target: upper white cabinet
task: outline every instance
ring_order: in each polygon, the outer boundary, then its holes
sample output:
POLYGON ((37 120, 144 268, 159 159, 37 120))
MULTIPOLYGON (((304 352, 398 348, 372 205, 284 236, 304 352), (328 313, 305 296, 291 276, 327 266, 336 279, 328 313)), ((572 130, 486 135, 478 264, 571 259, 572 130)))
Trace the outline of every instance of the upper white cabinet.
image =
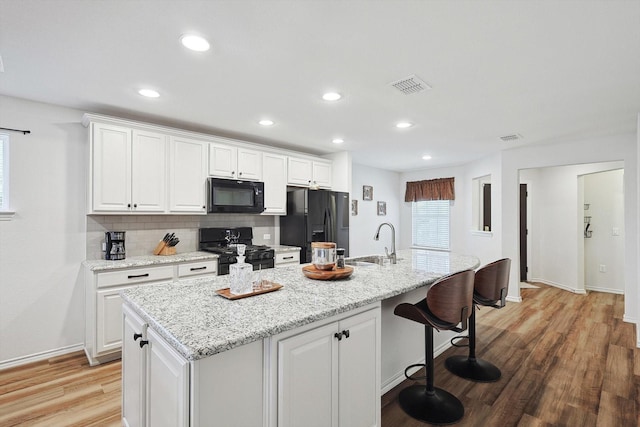
POLYGON ((151 213, 164 212, 166 208, 166 167, 167 139, 165 135, 158 133, 133 130, 129 128, 115 125, 94 123, 91 132, 91 166, 92 164, 90 212, 140 212, 151 213))
POLYGON ((254 180, 258 181, 262 179, 262 152, 240 147, 236 147, 226 144, 210 143, 209 150, 209 175, 224 178, 232 178, 246 180, 254 180))
POLYGON ((314 187, 327 188, 331 188, 332 182, 331 183, 332 171, 331 162, 324 162, 302 158, 288 157, 288 179, 287 181, 289 185, 314 187))
POLYGON ((287 191, 287 157, 282 155, 269 153, 263 153, 262 158, 264 189, 264 204, 265 208, 264 215, 286 215, 287 191))
POLYGON ((181 137, 171 137, 170 146, 170 166, 169 170, 170 188, 170 203, 169 210, 173 213, 189 213, 206 214, 206 189, 207 161, 206 152, 208 144, 203 141, 181 137))

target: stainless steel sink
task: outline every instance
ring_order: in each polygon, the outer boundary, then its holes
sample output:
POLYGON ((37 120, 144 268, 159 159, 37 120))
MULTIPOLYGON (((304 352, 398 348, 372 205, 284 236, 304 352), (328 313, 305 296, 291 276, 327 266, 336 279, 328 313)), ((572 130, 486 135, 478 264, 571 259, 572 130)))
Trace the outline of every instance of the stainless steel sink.
POLYGON ((382 255, 370 255, 366 256, 350 258, 345 259, 345 264, 353 266, 361 266, 363 267, 368 266, 370 267, 375 266, 382 266, 386 257, 382 255))

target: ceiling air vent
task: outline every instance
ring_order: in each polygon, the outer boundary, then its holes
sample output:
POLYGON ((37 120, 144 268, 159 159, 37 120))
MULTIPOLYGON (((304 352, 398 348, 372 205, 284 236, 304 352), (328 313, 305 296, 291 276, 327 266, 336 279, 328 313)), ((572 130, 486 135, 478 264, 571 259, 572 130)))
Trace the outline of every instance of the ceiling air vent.
POLYGON ((505 135, 500 137, 501 140, 506 142, 518 140, 523 138, 522 135, 518 134, 511 134, 509 135, 505 135))
POLYGON ((426 89, 432 89, 429 85, 414 75, 389 83, 394 87, 406 95, 415 93, 420 92, 426 89))

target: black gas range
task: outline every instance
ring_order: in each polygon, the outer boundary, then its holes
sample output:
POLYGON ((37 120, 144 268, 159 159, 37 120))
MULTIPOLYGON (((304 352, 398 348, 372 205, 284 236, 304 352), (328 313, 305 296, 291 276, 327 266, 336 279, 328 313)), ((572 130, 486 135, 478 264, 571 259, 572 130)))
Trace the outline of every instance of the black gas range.
POLYGON ((218 275, 222 275, 229 274, 229 265, 237 262, 237 252, 234 245, 238 244, 242 244, 246 245, 245 254, 245 262, 252 264, 254 270, 265 269, 274 267, 274 250, 267 246, 263 245, 252 245, 253 236, 252 227, 238 227, 236 228, 201 228, 199 231, 199 249, 203 251, 214 253, 219 255, 218 262, 218 275))

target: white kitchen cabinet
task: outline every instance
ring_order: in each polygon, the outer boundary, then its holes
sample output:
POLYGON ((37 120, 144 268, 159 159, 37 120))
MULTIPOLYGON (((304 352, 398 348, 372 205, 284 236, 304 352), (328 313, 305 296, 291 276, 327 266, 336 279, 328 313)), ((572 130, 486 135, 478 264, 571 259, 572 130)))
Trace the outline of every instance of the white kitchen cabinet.
POLYGON ((275 268, 283 267, 287 267, 287 266, 300 264, 300 250, 294 251, 289 250, 280 252, 276 250, 274 258, 274 262, 275 268))
POLYGON ((264 187, 264 202, 265 210, 262 215, 282 215, 286 214, 287 193, 287 157, 282 155, 267 153, 263 153, 262 158, 262 164, 264 187))
POLYGON ((258 181, 262 179, 262 153, 258 151, 230 145, 217 143, 210 143, 209 148, 209 175, 222 178, 234 178, 244 180, 254 180, 258 181))
POLYGON ((95 213, 114 212, 128 213, 133 212, 148 213, 166 212, 166 136, 159 133, 133 130, 126 127, 108 124, 93 123, 91 133, 91 180, 90 211, 95 213))
POLYGON ((278 427, 313 426, 380 426, 380 309, 376 308, 355 314, 292 336, 277 339, 277 422, 278 427))
POLYGON ((170 141, 169 170, 169 178, 170 182, 169 193, 170 204, 168 209, 173 213, 189 213, 206 214, 206 191, 207 161, 206 152, 208 144, 204 141, 181 137, 171 137, 170 141))
POLYGON ((332 182, 332 169, 331 162, 325 162, 302 158, 288 157, 288 184, 298 186, 325 188, 331 188, 332 182))
POLYGON ((104 362, 120 358, 123 342, 122 327, 122 300, 119 294, 123 290, 136 286, 168 282, 182 278, 188 278, 205 275, 216 275, 217 269, 217 259, 206 259, 197 261, 185 261, 177 263, 144 267, 135 267, 95 272, 85 268, 85 352, 89 361, 92 366, 104 362))
POLYGON ((123 386, 122 415, 123 426, 131 427, 180 427, 189 425, 189 363, 166 343, 163 338, 152 330, 131 310, 126 305, 123 309, 123 335, 125 339, 123 345, 122 382, 123 386))
POLYGON ((146 350, 143 342, 148 341, 147 334, 147 324, 125 305, 122 309, 123 319, 123 329, 121 333, 123 338, 123 353, 127 355, 122 359, 122 425, 128 427, 142 427, 146 425, 146 350), (142 348, 139 343, 143 343, 142 348), (126 389, 126 397, 124 391, 126 389))
POLYGON ((174 350, 152 329, 147 329, 148 344, 146 401, 147 407, 147 427, 185 427, 189 425, 189 366, 188 361, 174 350))

